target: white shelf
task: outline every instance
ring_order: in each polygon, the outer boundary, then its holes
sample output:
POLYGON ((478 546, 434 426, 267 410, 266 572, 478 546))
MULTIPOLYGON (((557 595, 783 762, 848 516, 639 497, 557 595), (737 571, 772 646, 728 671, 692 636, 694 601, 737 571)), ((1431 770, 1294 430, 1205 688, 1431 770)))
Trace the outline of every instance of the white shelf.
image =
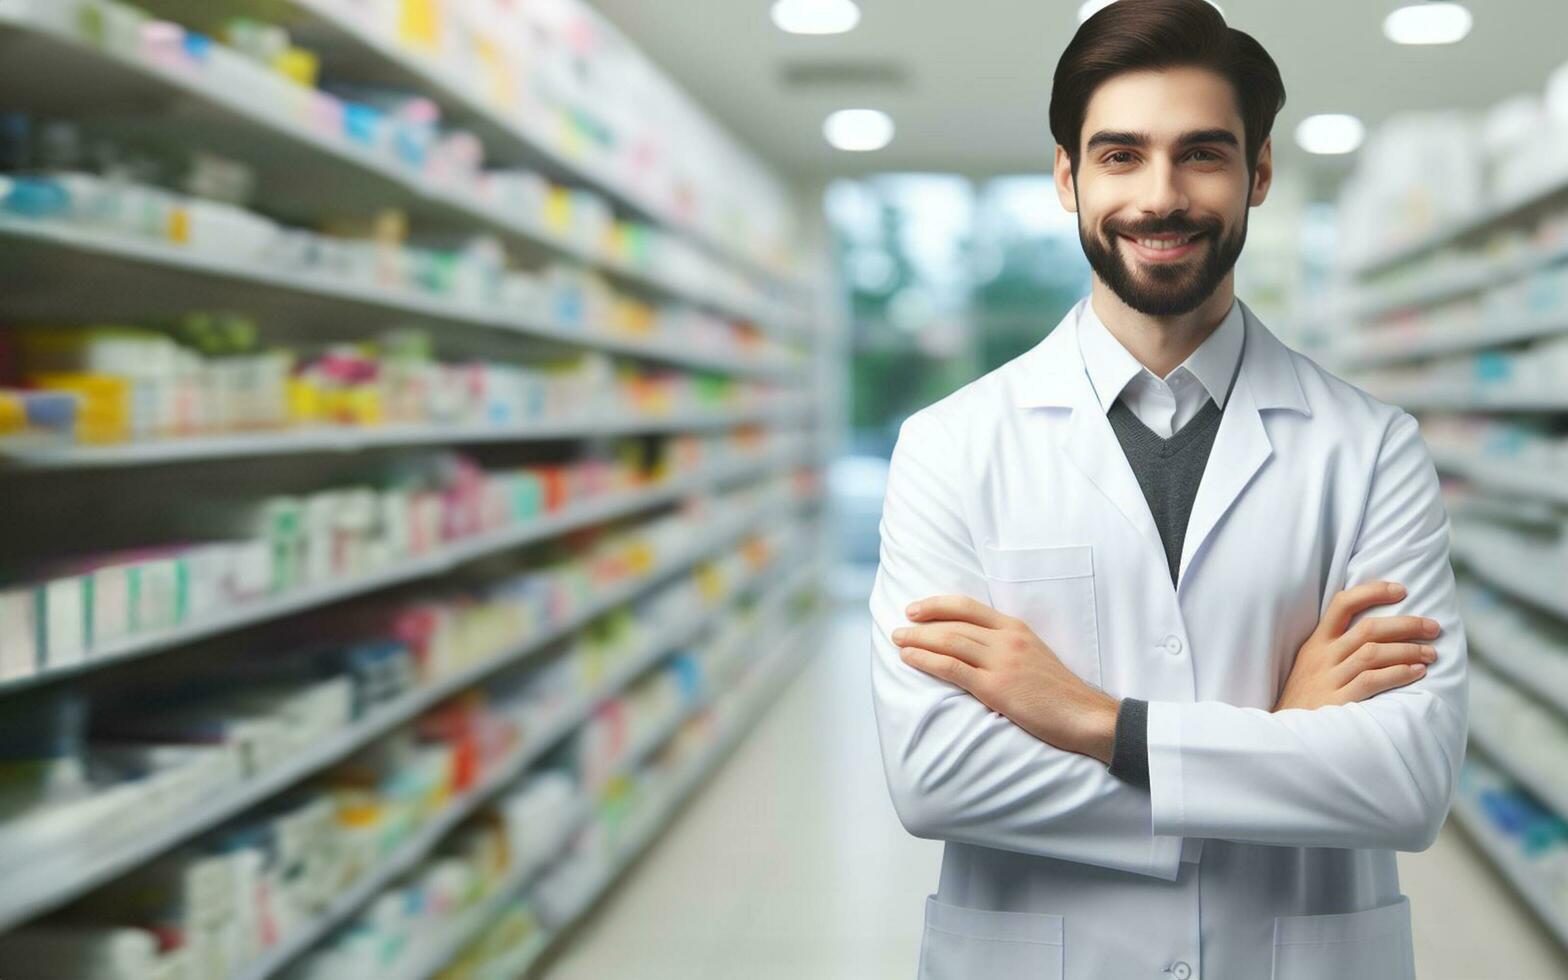
POLYGON ((1395 287, 1376 290, 1366 295, 1352 309, 1352 316, 1358 320, 1374 320, 1390 312, 1432 306, 1458 297, 1477 292, 1521 278, 1568 259, 1568 247, 1559 246, 1545 249, 1527 249, 1519 254, 1489 259, 1480 259, 1463 268, 1437 268, 1418 279, 1395 287))
POLYGON ((176 244, 110 233, 52 221, 0 216, 0 284, 8 287, 4 307, 9 316, 45 319, 103 316, 105 295, 115 297, 114 312, 122 316, 153 315, 169 311, 171 302, 180 308, 244 308, 283 321, 330 316, 347 309, 358 315, 416 317, 442 323, 504 332, 569 349, 591 349, 701 370, 752 377, 789 380, 798 378, 802 367, 699 351, 688 341, 643 340, 602 331, 561 326, 508 313, 504 308, 459 302, 408 290, 368 286, 318 273, 272 269, 249 262, 204 254, 176 244), (70 289, 70 283, 97 283, 98 290, 70 289))
POLYGON ((1352 270, 1358 277, 1366 277, 1407 262, 1440 248, 1493 228, 1501 227, 1528 217, 1539 207, 1568 191, 1568 173, 1541 185, 1492 204, 1478 213, 1452 222, 1410 242, 1389 248, 1356 264, 1352 270))
MULTIPOLYGON (((1555 709, 1568 721, 1568 684, 1556 684, 1539 676, 1509 652, 1513 647, 1483 624, 1478 628, 1474 619, 1466 618, 1465 631, 1473 649, 1478 649, 1486 663, 1513 683, 1516 687, 1555 709)), ((1564 816, 1568 820, 1568 808, 1564 808, 1564 816)), ((1568 651, 1564 651, 1561 656, 1568 659, 1568 651)))
MULTIPOLYGON (((427 175, 347 141, 312 130, 265 102, 275 91, 231 90, 171 66, 93 46, 78 35, 58 30, 29 0, 0 0, 0 43, 7 55, 0 67, 0 90, 36 93, 36 77, 49 77, 53 89, 36 96, 45 100, 43 108, 58 111, 93 104, 98 112, 122 103, 128 106, 175 98, 197 110, 190 135, 223 140, 217 147, 258 164, 267 162, 277 167, 281 179, 264 182, 286 213, 305 216, 356 203, 340 199, 344 187, 372 176, 374 186, 355 187, 352 193, 370 195, 363 210, 397 205, 417 217, 452 226, 490 229, 532 252, 562 256, 593 265, 634 289, 705 306, 790 335, 812 335, 795 323, 779 324, 758 306, 715 297, 666 281, 592 251, 537 224, 503 215, 464 186, 437 184, 427 175), (333 188, 305 186, 316 182, 298 180, 298 170, 309 167, 319 173, 323 165, 337 168, 347 180, 329 181, 333 188), (277 151, 281 141, 290 144, 289 160, 255 150, 277 151), (80 96, 97 96, 97 103, 84 103, 80 96), (282 180, 290 168, 296 176, 282 180)), ((258 77, 267 70, 256 66, 258 77)))
MULTIPOLYGON (((417 866, 446 835, 503 788, 511 784, 550 749, 591 715, 592 711, 664 657, 719 621, 736 598, 770 577, 766 571, 736 589, 704 616, 691 621, 648 645, 645 651, 619 667, 590 695, 573 704, 538 734, 529 736, 513 756, 495 768, 466 793, 452 801, 445 810, 396 849, 392 858, 365 876, 304 927, 267 951, 262 957, 237 973, 232 980, 264 980, 319 942, 347 920, 370 899, 417 866)), ((798 580, 790 580, 789 586, 798 586, 798 580)))
POLYGON ((1568 779, 1554 777, 1550 774, 1523 766, 1518 762, 1519 754, 1506 743, 1489 725, 1484 716, 1470 718, 1469 731, 1470 739, 1484 750, 1490 760, 1538 799, 1548 808, 1564 819, 1568 819, 1568 779))
POLYGON ((1414 385, 1373 385, 1373 393, 1383 400, 1417 411, 1465 412, 1469 411, 1530 414, 1568 412, 1568 394, 1561 390, 1532 391, 1502 383, 1497 383, 1488 387, 1466 389, 1461 386, 1438 387, 1430 384, 1414 385))
POLYGON ((1462 795, 1456 798, 1451 811, 1460 825, 1476 843, 1559 942, 1568 949, 1568 912, 1558 906, 1536 875, 1519 854, 1513 842, 1493 827, 1478 805, 1462 795))
POLYGON ((543 421, 514 425, 417 425, 320 427, 272 432, 133 441, 111 445, 10 445, 0 438, 0 469, 46 470, 145 466, 248 457, 360 452, 387 447, 449 446, 461 444, 510 443, 646 433, 720 429, 757 424, 773 427, 796 423, 810 416, 809 405, 789 409, 765 408, 726 413, 706 412, 653 416, 543 421))
POLYGON ((37 673, 0 682, 0 693, 101 667, 390 587, 450 571, 468 562, 556 536, 589 525, 636 513, 737 479, 768 473, 791 465, 810 454, 797 449, 760 459, 726 463, 676 479, 661 486, 612 494, 563 512, 492 532, 478 534, 444 546, 429 555, 399 563, 361 577, 325 586, 305 588, 237 607, 169 630, 132 636, 91 649, 82 661, 45 667, 37 673))
POLYGON ((640 833, 626 842, 609 866, 590 886, 580 904, 552 929, 547 931, 545 941, 536 944, 514 964, 507 964, 505 975, 526 977, 543 955, 555 946, 667 827, 676 810, 733 750, 762 714, 761 709, 806 661, 810 656, 796 653, 796 649, 814 649, 808 638, 821 624, 820 618, 811 618, 792 630, 768 655, 770 662, 757 668, 762 675, 746 678, 756 685, 748 692, 750 704, 735 713, 740 722, 721 734, 658 806, 657 811, 646 820, 640 833))
POLYGON ((1411 329, 1382 327, 1377 332, 1390 334, 1390 338, 1375 340, 1367 334, 1361 334, 1338 346, 1334 355, 1355 370, 1424 360, 1444 355, 1504 346, 1568 333, 1568 312, 1555 312, 1548 314, 1534 314, 1467 325, 1462 331, 1447 327, 1437 332, 1411 329))
MULTIPOLYGON (((752 274, 796 292, 807 288, 804 284, 770 269, 690 223, 677 219, 592 161, 574 159, 549 144, 547 140, 491 106, 437 64, 427 63, 356 19, 354 12, 328 0, 287 0, 294 7, 344 42, 331 47, 328 64, 338 64, 350 55, 361 64, 373 62, 380 75, 392 74, 398 82, 413 84, 440 103, 445 112, 460 119, 465 126, 479 131, 486 146, 503 149, 508 155, 543 164, 550 171, 591 186, 637 214, 680 232, 712 254, 752 274)), ((327 41, 323 31, 317 30, 310 38, 318 47, 327 41)))
POLYGON ((1505 554, 1496 544, 1489 544, 1472 533, 1459 532, 1452 535, 1451 554, 1460 560, 1477 575, 1499 589, 1538 608, 1562 617, 1568 617, 1568 579, 1561 574, 1541 575, 1534 566, 1540 562, 1531 556, 1505 554))
POLYGON ((0 899, 0 931, 59 905, 256 805, 345 757, 440 702, 561 639, 603 613, 633 599, 674 572, 703 560, 762 522, 795 510, 793 504, 787 507, 767 506, 702 536, 681 553, 663 561, 650 572, 603 593, 565 619, 477 664, 436 680, 372 711, 315 747, 292 758, 288 764, 220 792, 199 808, 185 813, 173 821, 142 828, 129 828, 110 846, 77 847, 54 855, 21 874, 12 874, 0 899))
POLYGON ((1481 453, 1459 451, 1433 447, 1431 453, 1434 463, 1440 471, 1460 476, 1477 484, 1559 504, 1568 504, 1568 473, 1555 472, 1553 469, 1500 458, 1493 458, 1481 453))

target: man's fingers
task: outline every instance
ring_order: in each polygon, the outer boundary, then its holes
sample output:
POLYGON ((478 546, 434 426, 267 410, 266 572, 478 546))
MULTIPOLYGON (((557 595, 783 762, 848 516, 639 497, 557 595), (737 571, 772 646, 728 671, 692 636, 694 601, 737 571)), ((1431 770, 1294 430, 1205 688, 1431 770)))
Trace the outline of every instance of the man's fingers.
POLYGON ((1339 675, 1346 683, 1358 673, 1402 664, 1429 663, 1435 662, 1436 648, 1429 645, 1416 643, 1367 643, 1354 652, 1338 667, 1339 675))
POLYGON ((927 622, 942 620, 959 620, 992 629, 1000 629, 1012 622, 1011 618, 970 597, 959 595, 938 595, 925 598, 910 604, 906 609, 906 614, 912 621, 927 622))
POLYGON ((941 622, 909 627, 902 627, 893 631, 892 637, 899 646, 913 646, 957 658, 976 666, 983 666, 989 651, 984 634, 989 631, 966 622, 941 622))
POLYGON ((1369 617, 1360 621, 1345 634, 1344 641, 1352 645, 1352 651, 1367 643, 1418 642, 1434 639, 1441 631, 1437 621, 1426 617, 1416 616, 1393 616, 1389 617, 1369 617))
POLYGON ((978 685, 979 671, 971 665, 961 660, 918 647, 903 647, 900 651, 901 659, 906 663, 936 678, 950 682, 974 694, 978 685))
POLYGON ((1339 591, 1331 600, 1319 627, 1327 637, 1339 637, 1349 628, 1350 620, 1359 613, 1374 606, 1396 602, 1405 596, 1405 588, 1397 583, 1379 580, 1358 585, 1339 591))
POLYGON ((1364 700, 1385 691, 1408 684, 1424 676, 1425 669, 1423 664, 1403 664, 1360 672, 1345 688, 1354 700, 1364 700))

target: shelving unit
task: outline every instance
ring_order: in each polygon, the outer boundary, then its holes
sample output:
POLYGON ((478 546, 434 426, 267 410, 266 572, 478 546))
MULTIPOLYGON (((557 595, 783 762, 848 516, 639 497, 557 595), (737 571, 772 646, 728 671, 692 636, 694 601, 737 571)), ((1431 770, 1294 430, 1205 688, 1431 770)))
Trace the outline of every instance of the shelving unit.
MULTIPOLYGON (((1351 299, 1345 304, 1349 326, 1329 348, 1334 365, 1374 394, 1418 414, 1439 474, 1454 485, 1452 555, 1464 583, 1475 583, 1496 605, 1465 610, 1474 689, 1484 686, 1498 698, 1472 697, 1470 748, 1519 794, 1559 819, 1568 819, 1568 701, 1556 670, 1541 675, 1542 657, 1568 658, 1568 631, 1541 631, 1527 654, 1509 635, 1513 622, 1568 623, 1568 454, 1550 448, 1568 445, 1568 403, 1552 353, 1568 338, 1568 247, 1555 232, 1568 208, 1568 179, 1558 177, 1508 195, 1481 211, 1350 267, 1351 299)), ((1452 814, 1556 938, 1568 948, 1568 890, 1551 886, 1547 857, 1536 863, 1479 800, 1461 793, 1452 814)))
MULTIPOLYGON (((604 459, 606 447, 705 436, 702 458, 626 489, 587 493, 529 519, 443 537, 434 547, 371 562, 360 574, 277 590, 177 622, 88 645, 80 659, 43 660, 19 673, 0 656, 0 699, 33 700, 149 682, 199 648, 198 673, 242 654, 241 640, 269 639, 314 617, 489 584, 515 588, 519 558, 545 547, 586 560, 585 534, 693 509, 718 515, 638 559, 637 569, 524 629, 520 636, 375 702, 302 750, 216 785, 195 799, 119 819, 111 833, 10 854, 0 901, 0 952, 11 937, 69 917, 126 878, 187 853, 317 785, 327 773, 410 732, 455 704, 534 675, 679 584, 703 595, 701 614, 654 622, 587 687, 522 724, 522 738, 309 916, 270 940, 257 958, 188 976, 258 980, 292 971, 354 922, 383 892, 408 880, 521 782, 573 748, 596 717, 700 643, 745 653, 739 680, 718 676, 619 751, 597 781, 582 779, 575 808, 543 860, 519 867, 390 971, 395 978, 431 978, 460 955, 602 816, 611 783, 629 781, 679 733, 718 719, 711 738, 639 814, 637 826, 573 911, 491 969, 494 977, 530 971, 675 817, 679 807, 730 752, 811 648, 825 537, 819 487, 830 435, 823 412, 835 326, 806 269, 825 259, 808 253, 788 267, 737 230, 702 222, 597 158, 561 145, 545 124, 497 103, 371 22, 357 4, 322 0, 139 0, 140 15, 119 0, 0 0, 0 85, 7 110, 46 117, 145 124, 160 139, 244 163, 256 177, 247 215, 297 234, 394 211, 407 220, 407 243, 437 249, 480 238, 496 242, 513 270, 571 269, 635 303, 729 325, 734 343, 595 320, 579 323, 511 305, 349 276, 94 223, 73 212, 34 214, 6 210, 13 181, 0 171, 0 334, 16 326, 157 322, 191 311, 236 311, 298 343, 359 343, 376 331, 415 322, 458 355, 528 365, 574 354, 608 355, 701 381, 766 381, 729 409, 578 413, 531 421, 486 424, 322 424, 97 443, 58 438, 0 438, 0 474, 13 501, 77 475, 106 496, 158 493, 172 513, 210 467, 236 467, 309 495, 355 464, 398 465, 481 454, 485 473, 516 458, 604 459), (640 261, 496 198, 487 180, 445 178, 328 128, 300 108, 321 94, 197 32, 225 15, 274 17, 338 79, 394 87, 439 105, 443 128, 470 132, 489 167, 532 170, 558 185, 601 195, 617 222, 637 222, 659 245, 640 261), (721 438, 749 446, 708 454, 721 438)), ((802 207, 779 182, 778 199, 802 207)))

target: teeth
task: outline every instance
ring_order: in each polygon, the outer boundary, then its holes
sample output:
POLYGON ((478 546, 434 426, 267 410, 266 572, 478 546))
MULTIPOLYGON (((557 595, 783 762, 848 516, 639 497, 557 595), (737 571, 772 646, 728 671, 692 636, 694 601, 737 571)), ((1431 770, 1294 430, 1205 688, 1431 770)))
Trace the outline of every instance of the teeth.
POLYGON ((1178 247, 1187 243, 1195 236, 1189 236, 1179 239, 1153 239, 1143 238, 1135 239, 1141 246, 1153 250, 1165 250, 1178 247))

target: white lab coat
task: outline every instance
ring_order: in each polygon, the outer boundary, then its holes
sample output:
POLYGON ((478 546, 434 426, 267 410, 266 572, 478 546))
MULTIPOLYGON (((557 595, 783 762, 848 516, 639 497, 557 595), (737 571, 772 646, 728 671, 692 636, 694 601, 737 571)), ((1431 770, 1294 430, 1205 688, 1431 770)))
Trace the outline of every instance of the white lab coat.
POLYGON ((880 565, 871 596, 874 708, 889 789, 900 820, 913 835, 947 841, 938 890, 926 900, 921 978, 1316 980, 1396 980, 1413 976, 1409 902, 1398 885, 1395 852, 1429 847, 1454 797, 1468 726, 1467 654, 1449 561, 1449 527, 1434 468, 1413 416, 1344 382, 1284 345, 1247 309, 1242 365, 1195 499, 1174 589, 1160 538, 1141 490, 1085 374, 1075 330, 1084 299, 1033 349, 913 415, 903 424, 891 461, 882 521, 880 565), (1118 781, 1100 761, 1042 743, 958 688, 903 664, 890 637, 910 601, 934 594, 967 594, 1026 621, 1078 676, 1114 695, 1148 699, 1149 791, 1118 781), (1355 704, 1271 713, 1300 646, 1339 589, 1378 578, 1403 582, 1408 597, 1369 615, 1423 614, 1441 622, 1436 661, 1421 680, 1355 704))

